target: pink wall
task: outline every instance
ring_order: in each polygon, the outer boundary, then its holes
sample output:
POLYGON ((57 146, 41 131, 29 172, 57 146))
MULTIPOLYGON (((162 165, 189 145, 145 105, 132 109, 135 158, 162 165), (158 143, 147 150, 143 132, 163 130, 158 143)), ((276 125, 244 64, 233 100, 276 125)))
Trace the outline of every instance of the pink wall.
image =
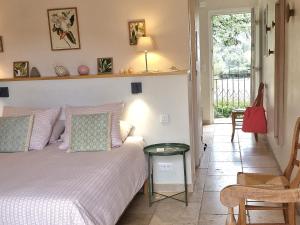
POLYGON ((188 8, 187 0, 128 0, 124 1, 120 0, 68 0, 64 1, 54 0, 45 0, 41 1, 33 0, 9 0, 11 1, 0 0, 0 34, 4 40, 4 53, 0 53, 0 77, 12 77, 12 61, 30 61, 30 65, 38 67, 42 75, 54 75, 53 67, 60 64, 66 66, 72 74, 77 74, 77 66, 81 64, 87 64, 91 69, 91 73, 96 73, 96 58, 101 57, 114 57, 114 69, 117 73, 120 69, 132 67, 137 71, 144 70, 144 61, 143 54, 137 52, 135 47, 129 46, 127 21, 137 19, 146 19, 146 24, 147 34, 153 36, 157 46, 154 54, 150 54, 150 69, 166 70, 173 65, 177 66, 182 69, 188 68, 188 8), (59 8, 63 7, 78 7, 79 26, 82 50, 61 51, 57 52, 51 51, 48 26, 47 9, 52 8, 59 8))

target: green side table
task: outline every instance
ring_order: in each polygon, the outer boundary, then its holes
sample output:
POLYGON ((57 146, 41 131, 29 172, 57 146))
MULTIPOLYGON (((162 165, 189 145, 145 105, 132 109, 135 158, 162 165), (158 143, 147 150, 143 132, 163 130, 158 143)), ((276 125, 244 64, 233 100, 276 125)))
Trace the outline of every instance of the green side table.
POLYGON ((152 204, 152 203, 163 200, 167 198, 171 198, 178 201, 185 202, 186 206, 188 206, 188 200, 187 196, 188 192, 187 184, 186 165, 186 157, 185 153, 189 151, 190 150, 190 146, 185 144, 177 143, 162 143, 160 144, 150 145, 144 148, 144 152, 148 155, 148 184, 149 204, 150 208, 152 204), (183 159, 184 179, 184 191, 168 196, 154 191, 153 178, 153 162, 152 157, 155 156, 174 156, 176 155, 182 155, 183 159), (185 199, 186 200, 182 201, 174 197, 176 196, 183 193, 185 194, 185 199), (161 196, 164 198, 154 201, 153 200, 153 194, 156 194, 161 196))

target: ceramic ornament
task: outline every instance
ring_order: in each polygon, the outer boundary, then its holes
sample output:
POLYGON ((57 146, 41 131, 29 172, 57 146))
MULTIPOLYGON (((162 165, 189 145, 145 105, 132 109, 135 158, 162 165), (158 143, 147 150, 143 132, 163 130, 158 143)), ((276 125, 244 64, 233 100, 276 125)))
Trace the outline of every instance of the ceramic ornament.
POLYGON ((60 77, 63 76, 69 76, 70 75, 68 70, 63 66, 56 66, 55 69, 55 73, 58 74, 56 75, 60 77))
POLYGON ((30 77, 41 77, 39 70, 35 67, 32 67, 31 71, 30 72, 30 77))
POLYGON ((85 65, 80 65, 78 68, 78 73, 81 75, 88 75, 90 71, 89 67, 85 65))

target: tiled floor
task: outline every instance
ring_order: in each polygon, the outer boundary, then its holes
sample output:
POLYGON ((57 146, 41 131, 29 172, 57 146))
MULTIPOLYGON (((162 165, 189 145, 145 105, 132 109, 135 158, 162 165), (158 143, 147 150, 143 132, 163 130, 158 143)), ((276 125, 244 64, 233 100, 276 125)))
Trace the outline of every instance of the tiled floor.
MULTIPOLYGON (((149 209, 147 198, 142 194, 138 194, 128 208, 117 225, 221 225, 225 224, 227 210, 220 202, 219 198, 220 192, 225 186, 236 183, 236 175, 238 171, 251 172, 262 172, 276 174, 281 174, 272 153, 268 149, 266 141, 262 138, 256 144, 252 135, 238 131, 233 143, 230 142, 231 129, 231 125, 218 124, 204 127, 204 139, 208 146, 201 163, 201 167, 197 171, 197 176, 194 193, 189 193, 189 206, 187 207, 182 203, 172 200, 166 200, 155 204, 149 209)), ((262 212, 250 213, 247 219, 254 223, 265 222, 282 222, 282 215, 279 211, 266 213, 262 212)))

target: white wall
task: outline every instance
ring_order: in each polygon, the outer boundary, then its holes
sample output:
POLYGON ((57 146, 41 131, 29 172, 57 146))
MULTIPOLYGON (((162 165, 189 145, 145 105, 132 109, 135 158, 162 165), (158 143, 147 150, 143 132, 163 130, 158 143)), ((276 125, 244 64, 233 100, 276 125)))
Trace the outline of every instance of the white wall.
POLYGON ((209 25, 210 21, 209 14, 212 12, 221 11, 225 11, 237 9, 251 9, 257 5, 256 0, 211 0, 203 1, 201 0, 202 4, 205 2, 206 6, 202 8, 200 3, 200 39, 201 45, 200 43, 201 53, 201 67, 202 89, 201 93, 202 95, 203 117, 204 122, 208 123, 212 122, 213 116, 211 113, 212 111, 212 93, 211 95, 212 88, 211 79, 209 60, 210 55, 209 51, 210 51, 209 47, 210 43, 209 38, 209 25))
MULTIPOLYGON (((5 105, 43 107, 71 105, 98 105, 110 102, 117 102, 122 101, 126 103, 124 118, 135 126, 135 134, 143 136, 147 145, 162 142, 175 142, 190 143, 188 101, 188 86, 187 75, 153 77, 127 78, 112 78, 94 79, 72 80, 35 81, 3 82, 0 83, 1 87, 9 86, 10 98, 0 98, 0 105, 1 109, 5 105), (131 95, 131 82, 142 82, 143 88, 143 93, 138 95, 131 95), (170 115, 170 123, 165 125, 161 124, 159 120, 162 113, 166 113, 170 115)), ((163 184, 179 184, 183 183, 182 166, 182 159, 177 157, 171 158, 161 158, 155 162, 165 161, 172 162, 174 170, 167 174, 158 172, 156 179, 156 183, 163 184)), ((190 155, 188 155, 188 170, 189 180, 191 183, 190 159, 190 155)))
POLYGON ((156 44, 156 48, 154 52, 149 55, 149 68, 152 69, 166 70, 173 65, 177 66, 182 69, 188 68, 188 4, 188 0, 166 0, 162 1, 158 0, 128 0, 124 1, 120 0, 66 0, 62 1, 58 0, 45 0, 41 1, 35 0, 0 0, 0 36, 3 36, 4 46, 5 53, 0 53, 0 77, 12 77, 12 61, 29 61, 31 66, 36 66, 43 75, 54 75, 53 66, 62 64, 67 67, 72 74, 77 74, 77 67, 81 64, 87 64, 91 69, 91 73, 96 73, 96 58, 103 57, 114 57, 114 69, 116 73, 122 68, 127 68, 131 67, 138 71, 145 70, 143 53, 137 52, 135 47, 129 45, 128 20, 142 19, 146 19, 146 29, 147 35, 152 35, 156 44), (48 23, 47 9, 54 8, 61 8, 63 7, 77 7, 78 11, 79 25, 81 44, 81 50, 61 51, 51 51, 48 23))
MULTIPOLYGON (((285 103, 284 110, 284 125, 283 129, 284 139, 282 144, 278 145, 274 137, 274 56, 266 57, 264 58, 263 63, 264 70, 263 77, 267 87, 265 92, 267 101, 266 104, 268 120, 268 140, 282 169, 286 168, 290 154, 292 139, 292 134, 296 120, 300 115, 300 110, 299 106, 300 98, 300 76, 299 78, 300 70, 299 62, 300 54, 300 32, 299 28, 300 24, 300 18, 298 13, 287 25, 286 30, 286 57, 285 92, 284 99, 285 103)), ((270 11, 269 17, 269 21, 274 20, 274 8, 275 0, 262 0, 260 4, 262 10, 268 2, 270 11)), ((296 1, 288 1, 298 12, 300 8, 300 2, 295 0, 296 1)), ((275 36, 273 31, 269 38, 270 43, 273 44, 275 36)))

